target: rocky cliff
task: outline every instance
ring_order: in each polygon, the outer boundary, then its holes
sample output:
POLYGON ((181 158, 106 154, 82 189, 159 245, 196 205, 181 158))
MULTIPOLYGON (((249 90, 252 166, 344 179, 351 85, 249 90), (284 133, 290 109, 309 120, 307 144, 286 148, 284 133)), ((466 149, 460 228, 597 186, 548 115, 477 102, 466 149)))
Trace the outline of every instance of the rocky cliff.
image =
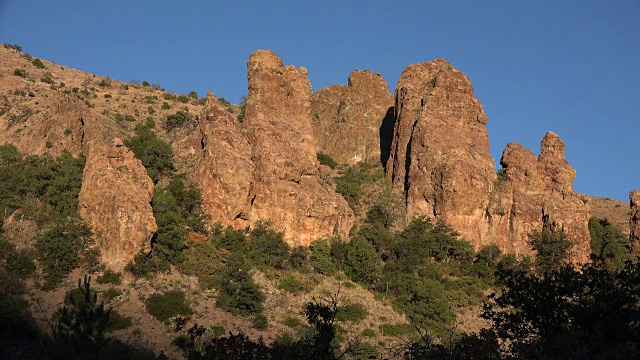
POLYGON ((387 177, 398 191, 406 193, 407 216, 408 220, 419 214, 444 219, 466 238, 478 245, 484 243, 483 234, 487 232, 487 226, 483 214, 488 200, 487 195, 495 179, 495 166, 489 151, 488 135, 485 127, 487 120, 481 104, 473 95, 473 89, 467 77, 444 60, 440 59, 431 62, 411 65, 404 70, 398 82, 396 93, 396 116, 394 134, 389 160, 387 164, 387 177))
POLYGON ((321 179, 316 154, 316 141, 311 123, 310 102, 311 86, 305 69, 284 65, 279 57, 272 52, 261 50, 252 54, 248 63, 249 93, 247 99, 243 128, 235 123, 234 117, 218 104, 214 97, 210 96, 194 139, 196 149, 196 175, 192 178, 203 188, 204 208, 214 221, 239 228, 262 221, 271 221, 276 229, 284 232, 286 240, 292 245, 307 245, 316 238, 337 236, 346 237, 353 224, 353 213, 344 199, 336 194, 332 186, 321 179))
POLYGON ((150 203, 153 196, 153 184, 140 160, 116 138, 111 142, 98 140, 90 142, 86 147, 86 163, 83 175, 82 187, 79 197, 79 213, 92 229, 96 243, 101 250, 102 262, 109 268, 115 271, 122 271, 138 252, 150 250, 151 238, 157 228, 150 203))
POLYGON ((341 85, 334 85, 320 90, 313 94, 311 100, 312 122, 317 143, 317 151, 330 155, 337 163, 352 165, 359 162, 386 162, 386 158, 381 158, 381 154, 388 154, 389 141, 392 130, 393 112, 393 96, 389 91, 388 85, 381 75, 368 70, 362 71, 357 70, 350 74, 347 86, 341 85))
POLYGON ((467 77, 444 60, 438 59, 431 62, 411 65, 406 68, 398 82, 396 93, 396 114, 394 134, 389 161, 386 168, 388 180, 392 181, 395 189, 406 194, 407 221, 417 215, 426 215, 444 220, 460 232, 462 237, 478 247, 495 242, 505 251, 518 254, 532 254, 527 242, 527 235, 546 226, 564 230, 568 237, 574 244, 571 260, 575 262, 585 262, 590 254, 588 224, 590 213, 588 197, 575 193, 572 188, 575 172, 564 159, 564 143, 555 133, 547 133, 541 144, 541 153, 539 157, 517 144, 509 144, 503 154, 501 162, 503 170, 496 175, 493 160, 490 155, 488 137, 486 129, 487 119, 481 104, 474 96, 472 87, 467 77))
POLYGON ((572 186, 575 176, 575 172, 566 161, 564 155, 564 142, 555 134, 549 131, 541 142, 541 153, 537 158, 532 152, 518 144, 512 143, 508 144, 503 153, 501 160, 502 169, 489 195, 490 201, 485 212, 488 228, 487 239, 500 245, 503 250, 514 253, 533 254, 527 243, 527 235, 536 230, 540 230, 545 226, 551 228, 563 230, 567 236, 574 244, 572 249, 571 260, 575 262, 584 262, 588 260, 590 252, 590 237, 588 229, 588 222, 591 215, 588 197, 574 192, 572 186))
POLYGON ((630 236, 633 253, 637 256, 640 256, 640 195, 640 191, 636 190, 632 190, 629 195, 630 199, 630 218, 629 222, 630 236))

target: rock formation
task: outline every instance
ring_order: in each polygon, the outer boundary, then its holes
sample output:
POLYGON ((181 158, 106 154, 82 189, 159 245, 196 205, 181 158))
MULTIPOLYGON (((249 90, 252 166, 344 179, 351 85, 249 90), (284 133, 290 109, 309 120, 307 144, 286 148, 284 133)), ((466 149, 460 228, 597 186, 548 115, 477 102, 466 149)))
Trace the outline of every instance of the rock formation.
POLYGON ((630 236, 633 253, 637 256, 640 255, 640 195, 640 191, 636 190, 632 190, 629 195, 630 201, 630 221, 629 219, 630 236))
POLYGON ((444 219, 467 239, 477 244, 482 242, 482 232, 486 232, 486 226, 483 222, 483 209, 488 201, 486 196, 495 178, 494 163, 489 151, 488 135, 485 127, 487 120, 480 102, 474 98, 472 85, 463 73, 455 69, 446 60, 438 59, 432 62, 411 65, 404 70, 398 82, 396 93, 396 121, 390 157, 387 163, 387 175, 397 190, 406 193, 407 215, 409 220, 419 214, 444 219))
POLYGON ((533 254, 527 242, 528 234, 545 226, 562 229, 574 244, 571 256, 573 262, 587 262, 590 251, 588 225, 590 214, 587 197, 574 192, 572 186, 576 174, 564 158, 564 143, 555 133, 547 133, 541 144, 541 153, 539 157, 517 144, 512 143, 507 146, 500 161, 504 169, 497 176, 490 152, 486 128, 487 120, 481 104, 473 95, 473 89, 467 77, 444 60, 438 59, 432 62, 412 65, 406 68, 398 82, 396 93, 396 114, 394 135, 389 160, 386 167, 388 180, 392 180, 395 190, 406 193, 407 221, 419 214, 444 220, 476 247, 496 242, 504 251, 519 254, 533 254))
POLYGON ((386 146, 382 153, 387 155, 392 129, 387 125, 393 121, 393 97, 386 82, 379 73, 373 73, 369 70, 361 71, 357 70, 350 74, 347 86, 341 85, 334 85, 320 90, 311 96, 312 121, 317 142, 317 151, 329 154, 337 163, 352 165, 358 162, 372 162, 387 161, 381 158, 381 148, 386 146))
POLYGON ((526 241, 529 233, 540 230, 545 226, 563 231, 574 244, 571 255, 571 261, 578 263, 587 261, 590 253, 590 237, 588 229, 588 222, 591 215, 588 197, 574 192, 572 186, 576 171, 570 167, 564 156, 564 144, 557 134, 548 131, 541 143, 541 153, 537 158, 533 153, 518 144, 512 143, 508 144, 503 153, 501 160, 502 169, 490 194, 490 202, 486 209, 485 217, 489 226, 488 238, 499 244, 504 251, 520 254, 533 254, 526 241))
POLYGON ((236 228, 243 228, 249 225, 251 217, 251 201, 254 196, 253 183, 255 168, 251 160, 251 147, 242 133, 236 118, 223 107, 219 103, 214 95, 210 93, 198 127, 192 140, 196 161, 193 171, 190 176, 191 180, 199 185, 202 191, 203 199, 203 209, 213 219, 224 225, 231 225, 236 228))
POLYGON ((79 197, 79 213, 92 229, 96 243, 101 250, 102 262, 109 268, 115 271, 122 271, 127 263, 140 251, 150 251, 151 237, 157 228, 150 203, 153 196, 153 184, 140 160, 137 159, 131 151, 127 149, 119 139, 115 139, 110 144, 99 140, 89 143, 86 147, 86 163, 83 175, 82 187, 79 197))
POLYGON ((251 55, 248 64, 249 89, 242 132, 237 125, 233 116, 217 103, 214 96, 210 96, 195 137, 192 141, 197 159, 193 179, 203 188, 204 208, 213 221, 238 228, 264 221, 271 221, 276 229, 284 232, 286 240, 292 245, 307 245, 315 239, 337 235, 346 237, 353 224, 353 214, 346 201, 321 179, 316 154, 316 146, 310 114, 310 85, 305 68, 286 67, 274 52, 260 50, 251 55))

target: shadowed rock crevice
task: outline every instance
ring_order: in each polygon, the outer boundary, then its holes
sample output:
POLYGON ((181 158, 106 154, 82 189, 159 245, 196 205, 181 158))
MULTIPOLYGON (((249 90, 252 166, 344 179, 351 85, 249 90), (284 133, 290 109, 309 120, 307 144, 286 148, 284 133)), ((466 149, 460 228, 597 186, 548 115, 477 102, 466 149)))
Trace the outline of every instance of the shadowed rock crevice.
POLYGON ((385 169, 390 156, 391 151, 391 147, 393 139, 393 132, 395 125, 395 107, 390 107, 387 111, 380 127, 379 133, 380 139, 380 162, 385 169))

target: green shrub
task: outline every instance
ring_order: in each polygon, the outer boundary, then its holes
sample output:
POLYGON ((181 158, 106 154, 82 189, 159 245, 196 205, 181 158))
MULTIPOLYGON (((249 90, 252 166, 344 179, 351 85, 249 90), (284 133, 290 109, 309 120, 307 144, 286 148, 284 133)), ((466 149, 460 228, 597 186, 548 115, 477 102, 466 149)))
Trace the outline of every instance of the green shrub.
POLYGON ((295 279, 290 276, 289 276, 282 278, 278 283, 278 289, 285 291, 294 295, 297 295, 301 293, 305 290, 302 284, 295 279))
POLYGON ((282 269, 288 265, 290 257, 290 247, 284 240, 284 234, 276 231, 271 228, 270 224, 260 222, 250 231, 249 241, 250 255, 255 264, 259 265, 272 267, 282 269))
POLYGON ((161 109, 165 110, 170 109, 171 109, 171 107, 167 102, 163 102, 161 106, 161 109))
POLYGON ((364 305, 357 303, 353 303, 355 304, 350 304, 339 306, 338 307, 336 316, 336 320, 341 321, 345 321, 357 323, 365 319, 369 314, 367 309, 364 305))
POLYGON ((104 94, 104 98, 107 99, 113 98, 112 97, 112 95, 110 94, 104 94))
POLYGON ((27 73, 26 70, 22 69, 15 69, 13 74, 16 76, 17 76, 25 78, 27 77, 27 73))
POLYGON ((218 337, 223 335, 226 333, 226 329, 221 325, 212 325, 206 330, 206 334, 211 336, 214 337, 218 337))
POLYGON ((311 253, 310 260, 313 267, 315 271, 321 274, 330 275, 334 274, 336 270, 336 266, 333 261, 331 254, 331 246, 328 241, 324 239, 314 241, 311 245, 311 253))
POLYGON ((110 284, 119 285, 121 282, 121 273, 116 273, 110 270, 105 270, 102 275, 98 276, 96 280, 100 284, 105 284, 109 283, 110 284))
POLYGON ((380 334, 384 336, 403 337, 407 335, 414 334, 415 330, 411 325, 407 324, 390 324, 386 323, 379 326, 380 334))
POLYGON ((351 343, 352 350, 349 354, 349 359, 356 360, 379 359, 379 353, 377 349, 372 345, 366 342, 360 341, 356 343, 351 343))
POLYGON ((268 329, 268 325, 269 325, 268 319, 265 315, 261 314, 255 314, 252 320, 252 326, 256 329, 260 330, 264 330, 268 329))
POLYGON ((372 337, 376 336, 376 331, 374 329, 370 328, 367 328, 362 331, 362 336, 367 337, 372 337))
POLYGON ((189 113, 185 111, 180 110, 173 114, 167 115, 164 126, 165 131, 170 131, 176 128, 182 127, 186 124, 191 123, 192 119, 189 113))
POLYGON ((113 310, 110 313, 109 320, 108 324, 105 330, 107 332, 115 331, 128 328, 132 325, 132 321, 131 317, 124 316, 113 310))
POLYGON ((177 101, 178 101, 182 103, 187 103, 189 102, 189 98, 187 96, 183 95, 179 95, 178 97, 177 95, 177 101))
POLYGON ((317 158, 320 163, 320 164, 328 166, 332 169, 334 169, 338 165, 335 161, 330 155, 320 152, 318 153, 317 154, 317 158))
POLYGON ((374 246, 365 240, 357 238, 353 238, 348 244, 345 259, 344 269, 348 276, 354 281, 369 285, 373 285, 377 281, 381 274, 382 261, 374 246))
POLYGON ((147 311, 158 320, 165 322, 169 320, 169 319, 178 315, 190 315, 194 312, 186 302, 185 293, 181 291, 168 291, 168 292, 161 294, 156 293, 149 296, 145 301, 147 311))
POLYGON ((133 261, 128 264, 125 268, 125 270, 131 273, 136 277, 147 277, 152 275, 158 272, 168 272, 170 269, 170 263, 163 258, 155 258, 141 251, 135 255, 133 261))
POLYGON ((258 285, 254 283, 249 271, 250 269, 244 261, 242 256, 233 254, 227 261, 226 266, 221 270, 220 279, 220 289, 216 305, 221 308, 234 314, 245 315, 259 313, 262 309, 265 296, 260 289, 258 285))
POLYGON ((151 130, 150 127, 138 125, 135 129, 136 136, 124 141, 125 145, 135 154, 137 158, 141 160, 146 169, 148 174, 155 184, 161 177, 174 175, 175 171, 175 167, 173 161, 174 154, 171 145, 157 137, 151 130))
POLYGON ((123 295, 122 291, 116 288, 112 287, 108 289, 103 291, 102 294, 102 298, 103 300, 108 302, 119 296, 123 295))
POLYGON ((52 76, 50 73, 46 73, 41 77, 40 81, 51 85, 55 84, 55 82, 52 78, 52 76))
POLYGON ((150 86, 149 82, 145 80, 145 81, 142 82, 142 86, 144 87, 148 87, 150 86))
POLYGON ((283 324, 291 328, 304 328, 305 326, 304 322, 298 318, 287 314, 283 320, 283 324))

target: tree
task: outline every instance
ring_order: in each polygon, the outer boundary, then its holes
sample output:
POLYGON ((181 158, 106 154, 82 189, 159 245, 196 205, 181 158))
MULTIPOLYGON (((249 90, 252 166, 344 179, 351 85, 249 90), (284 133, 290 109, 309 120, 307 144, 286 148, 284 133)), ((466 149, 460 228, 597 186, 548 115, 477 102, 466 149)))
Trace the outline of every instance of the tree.
POLYGON ((125 145, 135 154, 137 158, 141 160, 146 169, 148 174, 155 184, 163 177, 170 176, 175 173, 174 159, 174 154, 170 145, 157 137, 148 126, 143 125, 139 125, 135 127, 136 136, 124 141, 125 145))
POLYGON ((369 285, 373 285, 377 281, 380 276, 380 270, 382 265, 382 261, 374 246, 365 240, 357 238, 354 238, 349 244, 347 250, 344 267, 346 273, 354 281, 369 285))
POLYGON ((606 219, 595 218, 593 216, 589 221, 589 229, 591 240, 592 258, 596 261, 608 263, 612 266, 618 269, 622 268, 624 262, 634 259, 632 257, 629 236, 624 235, 620 229, 612 224, 606 219))
POLYGON ((245 263, 244 259, 241 255, 233 254, 227 260, 226 266, 221 270, 220 277, 220 289, 217 301, 217 306, 234 314, 247 315, 261 312, 265 297, 258 285, 254 283, 250 273, 250 267, 245 263))
POLYGON ((565 234, 560 230, 553 230, 545 228, 541 231, 536 231, 529 235, 529 243, 537 253, 535 262, 537 270, 541 273, 546 273, 560 268, 568 259, 569 255, 569 251, 573 244, 567 239, 565 234))

